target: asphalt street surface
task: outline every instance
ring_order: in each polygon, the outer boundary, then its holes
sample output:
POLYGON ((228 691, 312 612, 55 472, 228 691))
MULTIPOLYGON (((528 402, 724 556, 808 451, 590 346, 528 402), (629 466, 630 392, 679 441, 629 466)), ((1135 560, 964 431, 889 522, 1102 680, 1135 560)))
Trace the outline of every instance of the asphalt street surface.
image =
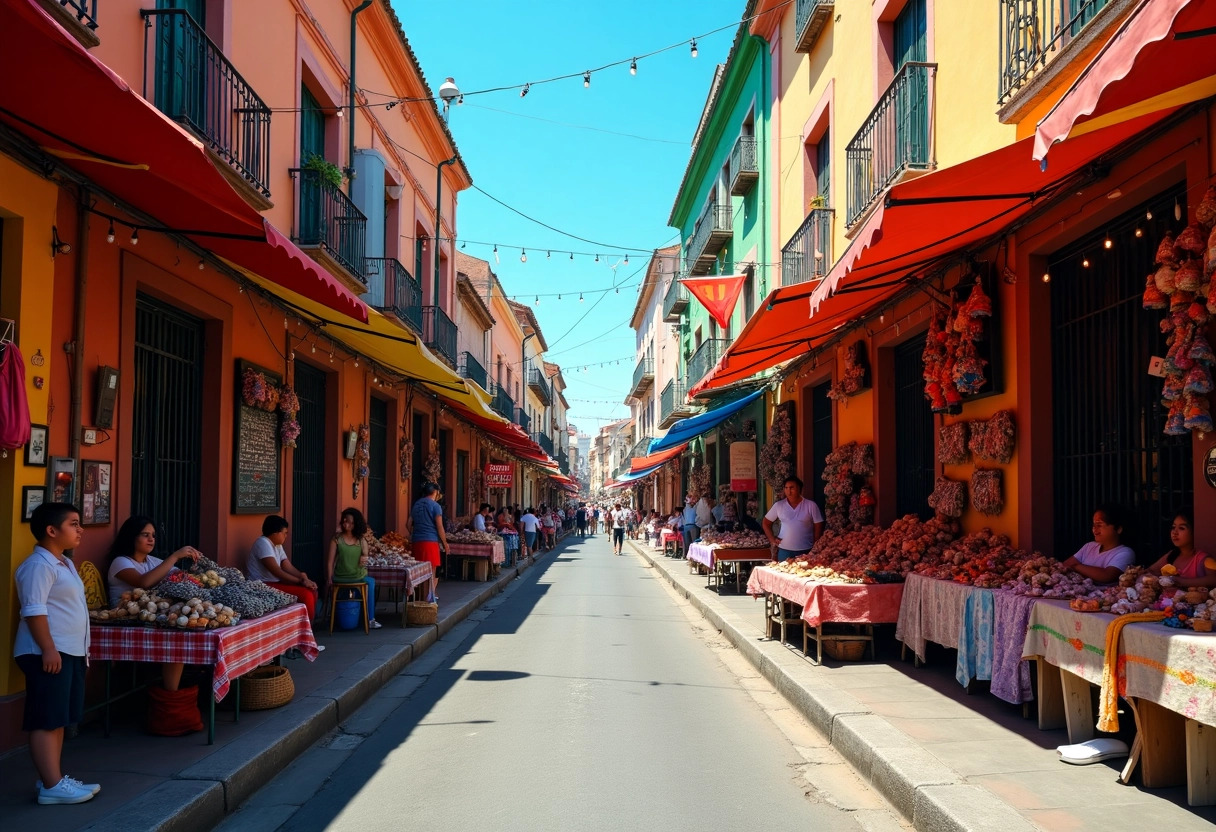
POLYGON ((659 580, 654 570, 635 554, 613 555, 606 535, 566 543, 411 664, 343 726, 296 761, 223 823, 222 830, 449 830, 750 830, 754 829, 897 830, 904 824, 729 646, 659 580))

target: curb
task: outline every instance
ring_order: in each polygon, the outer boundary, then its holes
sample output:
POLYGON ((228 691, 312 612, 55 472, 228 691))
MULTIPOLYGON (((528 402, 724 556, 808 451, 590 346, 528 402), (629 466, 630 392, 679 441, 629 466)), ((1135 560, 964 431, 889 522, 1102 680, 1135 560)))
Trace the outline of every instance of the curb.
POLYGON ((662 561, 643 547, 630 540, 633 550, 660 572, 677 592, 731 643, 788 702, 829 740, 830 744, 920 832, 1029 832, 1038 829, 1012 807, 982 787, 966 783, 965 778, 845 691, 816 672, 816 668, 782 645, 763 639, 733 612, 681 584, 662 561))
MULTIPOLYGON (((434 625, 425 625, 418 637, 406 645, 384 645, 365 656, 328 683, 283 707, 273 718, 91 824, 84 829, 100 832, 127 832, 133 828, 157 832, 187 832, 214 827, 319 740, 349 718, 389 681, 451 630, 540 560, 532 555, 505 569, 479 593, 456 605, 434 625), (168 806, 178 807, 166 817, 168 806)), ((552 553, 561 551, 561 540, 552 553)))

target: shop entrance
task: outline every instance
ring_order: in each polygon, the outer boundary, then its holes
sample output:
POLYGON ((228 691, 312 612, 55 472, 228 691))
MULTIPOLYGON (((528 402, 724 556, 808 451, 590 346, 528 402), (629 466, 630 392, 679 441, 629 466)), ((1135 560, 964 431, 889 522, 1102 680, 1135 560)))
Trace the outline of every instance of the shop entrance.
POLYGON ((1166 336, 1159 331, 1163 312, 1142 309, 1144 276, 1152 272, 1157 244, 1166 231, 1178 232, 1184 224, 1174 220, 1175 200, 1186 218, 1185 189, 1179 186, 1130 211, 1111 225, 1050 256, 1052 335, 1054 482, 1054 554, 1064 558, 1090 539, 1091 515, 1099 504, 1110 501, 1124 505, 1136 520, 1129 542, 1142 558, 1168 547, 1172 511, 1192 501, 1191 436, 1167 437, 1163 433, 1167 410, 1161 405, 1162 380, 1147 373, 1152 356, 1166 356, 1166 336))
POLYGON ((325 550, 328 542, 326 530, 334 528, 337 519, 334 513, 326 510, 325 500, 326 468, 325 462, 327 429, 326 420, 326 373, 297 360, 294 373, 295 391, 300 403, 299 419, 301 430, 293 456, 293 480, 291 528, 292 562, 297 568, 314 575, 323 575, 325 550))
POLYGON ((388 402, 373 395, 370 400, 369 417, 369 456, 367 486, 367 521, 370 528, 379 536, 387 530, 386 510, 387 502, 387 461, 389 456, 387 444, 388 428, 388 402))
POLYGON ((925 335, 920 335, 894 347, 894 378, 895 384, 893 413, 898 414, 895 423, 896 487, 896 516, 915 514, 925 519, 933 515, 927 501, 933 489, 935 476, 934 429, 930 403, 925 399, 922 356, 926 341, 925 335))
POLYGON ((828 396, 831 386, 830 380, 814 386, 811 390, 811 452, 812 456, 811 479, 809 491, 813 500, 822 510, 825 504, 825 483, 822 476, 826 466, 826 456, 832 450, 834 437, 832 400, 828 396))
POLYGON ((141 294, 136 299, 134 367, 135 393, 133 402, 131 500, 131 513, 150 516, 158 526, 157 552, 162 554, 199 542, 201 488, 202 390, 204 335, 202 321, 141 294))

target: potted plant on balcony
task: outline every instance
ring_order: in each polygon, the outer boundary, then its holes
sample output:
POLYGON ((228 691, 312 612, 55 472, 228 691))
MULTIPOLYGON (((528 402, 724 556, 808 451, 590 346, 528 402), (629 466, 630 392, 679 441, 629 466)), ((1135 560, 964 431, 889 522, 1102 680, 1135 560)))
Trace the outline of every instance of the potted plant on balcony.
POLYGON ((812 210, 827 208, 828 206, 828 200, 826 195, 822 194, 817 194, 808 201, 808 212, 812 210))
POLYGON ((339 166, 314 153, 309 155, 302 166, 304 170, 315 172, 322 184, 334 189, 340 189, 343 182, 343 174, 339 166))

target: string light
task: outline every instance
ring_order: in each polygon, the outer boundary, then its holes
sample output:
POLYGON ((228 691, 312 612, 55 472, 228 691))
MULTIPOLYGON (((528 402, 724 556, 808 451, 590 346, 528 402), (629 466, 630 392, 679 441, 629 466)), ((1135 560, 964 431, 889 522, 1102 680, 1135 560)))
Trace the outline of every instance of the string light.
POLYGON ((579 297, 579 301, 580 303, 584 302, 583 292, 580 292, 579 297))
POLYGON ((1089 268, 1090 266, 1090 262, 1087 257, 1083 257, 1082 264, 1083 268, 1089 268))
POLYGON ((203 271, 205 268, 205 263, 203 257, 198 260, 197 266, 198 270, 203 271))
POLYGON ((289 327, 288 318, 285 314, 284 317, 284 328, 286 331, 289 327))
POLYGON ((1046 283, 1050 283, 1051 277, 1049 273, 1045 272, 1042 276, 1042 282, 1046 284, 1046 283))
POLYGON ((636 58, 633 58, 630 67, 630 71, 631 75, 636 76, 637 74, 637 63, 636 58))
POLYGON ((1111 249, 1113 246, 1113 242, 1108 232, 1105 238, 1103 244, 1105 249, 1111 249))
POLYGON ((114 226, 112 219, 109 223, 109 226, 106 238, 107 243, 113 244, 116 238, 114 226))
POLYGON ((1180 203, 1176 197, 1174 209, 1174 216, 1176 221, 1181 221, 1182 217, 1182 211, 1180 203))
POLYGON ((526 83, 520 91, 520 97, 524 99, 530 90, 530 83, 526 83))
POLYGON ((316 345, 314 341, 311 345, 310 352, 313 354, 317 353, 316 352, 316 345))
POLYGON ((133 230, 129 242, 133 246, 138 245, 139 239, 138 230, 137 228, 133 230))
POLYGON ((526 264, 527 260, 526 250, 521 249, 520 262, 526 264))
POLYGON ((546 254, 546 259, 551 259, 551 251, 547 251, 546 254))
POLYGON ((691 41, 691 57, 695 59, 698 57, 698 53, 697 42, 694 37, 691 41))
POLYGON ((1147 210, 1149 211, 1146 211, 1146 220, 1150 221, 1153 219, 1153 215, 1151 210, 1147 210))
POLYGON ((534 305, 538 306, 540 302, 539 294, 538 296, 537 294, 534 301, 534 305))
POLYGON ((1139 238, 1143 236, 1143 232, 1141 228, 1137 226, 1134 233, 1137 238, 1139 238))
POLYGON ((595 262, 597 262, 598 263, 600 258, 599 257, 598 252, 595 256, 595 262))
POLYGON ((589 88, 591 81, 591 74, 589 70, 584 72, 583 83, 584 88, 589 88))
POLYGON ((629 258, 628 254, 626 254, 623 261, 623 265, 629 265, 629 258))
POLYGON ((357 356, 356 355, 354 362, 354 368, 358 369, 359 365, 359 361, 357 356))

